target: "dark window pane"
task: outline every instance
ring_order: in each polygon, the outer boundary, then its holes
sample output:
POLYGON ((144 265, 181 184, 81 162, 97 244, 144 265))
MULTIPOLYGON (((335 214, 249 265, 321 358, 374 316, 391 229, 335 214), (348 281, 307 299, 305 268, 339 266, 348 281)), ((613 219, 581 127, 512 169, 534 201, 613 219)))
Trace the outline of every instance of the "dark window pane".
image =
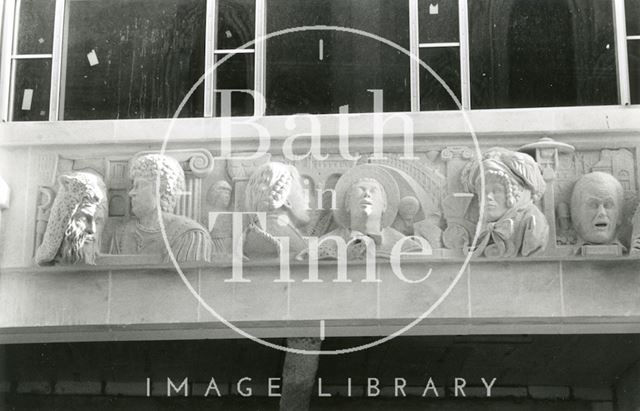
MULTIPOLYGON (((218 4, 218 18, 217 49, 232 49, 237 48, 247 43, 255 38, 255 0, 221 0, 218 4)), ((247 48, 254 48, 253 44, 247 48)))
POLYGON ((632 104, 640 104, 640 40, 633 40, 628 42, 629 67, 631 100, 632 104))
MULTIPOLYGON (((164 118, 173 116, 184 96, 204 72, 205 0, 105 0, 101 1, 85 0, 72 0, 69 7, 69 28, 64 115, 64 119, 164 118)), ((182 111, 181 116, 202 116, 203 93, 199 91, 191 97, 182 111)))
POLYGON ((48 54, 52 52, 53 27, 54 23, 55 0, 21 0, 20 4, 18 37, 17 46, 18 54, 48 54))
MULTIPOLYGON (((231 106, 223 109, 222 104, 222 94, 219 90, 252 90, 254 87, 254 53, 248 54, 244 53, 234 55, 219 66, 216 70, 216 116, 220 116, 223 111, 227 114, 230 110, 232 116, 252 116, 254 108, 253 98, 250 94, 243 92, 231 92, 231 106)), ((220 55, 218 55, 216 62, 224 57, 220 55)))
MULTIPOLYGON (((420 50, 420 59, 437 73, 460 101, 460 60, 458 47, 447 47, 445 48, 425 48, 420 50)), ((438 80, 428 71, 424 67, 420 67, 420 111, 437 110, 443 110, 460 109, 448 92, 438 80)))
POLYGON ((500 4, 483 0, 470 0, 470 51, 472 108, 497 108, 618 104, 612 7, 610 0, 506 0, 500 4))
POLYGON ((459 42, 458 4, 458 0, 419 0, 419 39, 420 43, 455 42, 459 42))
POLYGON ((15 73, 13 108, 13 121, 47 121, 49 114, 49 107, 51 76, 51 59, 23 59, 14 61, 15 73))
MULTIPOLYGON (((340 106, 349 105, 349 112, 373 112, 373 93, 366 90, 382 90, 384 111, 406 111, 410 109, 409 94, 409 57, 396 49, 371 38, 352 33, 325 30, 321 31, 308 31, 284 34, 267 40, 267 114, 316 113, 337 113, 340 106)), ((315 25, 329 25, 359 29, 389 39, 407 50, 409 46, 408 19, 408 1, 360 0, 279 0, 267 2, 267 20, 269 33, 288 28, 315 25)))
POLYGON ((627 28, 627 35, 640 35, 640 0, 625 0, 625 8, 627 28))

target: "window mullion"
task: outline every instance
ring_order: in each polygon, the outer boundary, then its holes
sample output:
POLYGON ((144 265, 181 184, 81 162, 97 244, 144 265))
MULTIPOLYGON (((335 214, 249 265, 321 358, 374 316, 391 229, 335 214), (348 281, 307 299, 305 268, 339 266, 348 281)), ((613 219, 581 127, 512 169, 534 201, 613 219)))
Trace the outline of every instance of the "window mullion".
POLYGON ((50 100, 49 109, 49 121, 55 121, 60 119, 59 113, 60 105, 62 66, 62 51, 63 45, 65 4, 67 0, 56 0, 55 9, 54 28, 52 50, 52 63, 50 100))
POLYGON ((15 35, 14 19, 16 15, 16 6, 15 1, 8 0, 4 4, 4 10, 2 26, 2 43, 0 49, 0 60, 1 64, 0 69, 0 120, 7 121, 11 118, 11 108, 12 94, 11 90, 12 86, 11 78, 12 68, 12 55, 15 47, 13 47, 15 35))
POLYGON ((626 29, 625 8, 624 0, 613 0, 613 4, 616 56, 617 60, 618 82, 618 91, 620 104, 625 105, 630 105, 630 86, 628 60, 627 43, 626 29))
POLYGON ((420 111, 420 81, 419 76, 420 70, 419 57, 419 33, 418 10, 418 0, 409 0, 409 24, 410 52, 412 56, 410 60, 410 82, 411 86, 410 95, 411 112, 416 112, 420 111))
POLYGON ((266 34, 266 0, 256 0, 255 15, 255 39, 256 41, 254 46, 255 50, 254 61, 254 89, 256 94, 254 97, 254 115, 259 116, 264 115, 266 109, 265 105, 266 93, 266 80, 265 76, 266 68, 266 40, 263 39, 266 34))
POLYGON ((459 36, 460 70, 461 92, 461 99, 462 107, 465 111, 470 109, 470 73, 469 50, 469 35, 468 12, 468 0, 459 0, 458 10, 459 12, 459 36))
POLYGON ((213 117, 215 109, 215 82, 216 74, 212 69, 215 63, 215 55, 217 28, 217 0, 207 0, 206 5, 205 58, 205 64, 204 71, 205 75, 204 82, 204 117, 213 117))

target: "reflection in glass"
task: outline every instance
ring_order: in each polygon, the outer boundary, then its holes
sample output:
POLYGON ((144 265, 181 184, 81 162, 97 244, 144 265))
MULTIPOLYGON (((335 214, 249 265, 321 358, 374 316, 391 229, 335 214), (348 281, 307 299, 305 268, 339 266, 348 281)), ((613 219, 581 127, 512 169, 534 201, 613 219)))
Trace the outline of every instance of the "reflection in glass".
MULTIPOLYGON (((420 50, 420 59, 432 69, 440 77, 456 96, 460 101, 460 70, 459 47, 447 47, 445 48, 424 48, 420 50)), ((441 83, 429 72, 421 66, 420 71, 420 111, 437 110, 454 110, 460 109, 451 96, 441 83)))
POLYGON ((438 1, 430 0, 419 0, 418 10, 419 18, 419 43, 426 43, 451 42, 459 42, 458 10, 458 0, 442 0, 438 1))
POLYGON ((472 108, 499 108, 617 104, 617 87, 612 6, 611 1, 595 0, 506 0, 500 4, 483 0, 470 0, 470 55, 472 108))
MULTIPOLYGON (((408 111, 410 107, 409 57, 401 52, 376 40, 357 34, 325 30, 291 33, 271 38, 267 42, 266 92, 267 114, 318 113, 338 113, 340 106, 348 105, 350 112, 373 112, 373 93, 367 90, 382 90, 384 111, 408 111)), ((267 3, 267 29, 269 33, 287 28, 309 25, 329 25, 359 29, 385 38, 399 44, 404 49, 409 49, 408 16, 408 2, 376 0, 280 0, 267 3)))
MULTIPOLYGON (((218 0, 218 16, 217 23, 218 27, 217 38, 217 45, 216 49, 235 49, 247 43, 255 38, 255 0, 218 0)), ((255 46, 250 46, 247 48, 252 48, 255 46)))
POLYGON ((48 121, 49 110, 51 79, 51 59, 20 59, 13 61, 15 72, 13 107, 12 121, 48 121))
POLYGON ((640 104, 640 40, 633 40, 628 42, 629 70, 630 78, 630 82, 631 104, 640 104))
MULTIPOLYGON (((223 90, 252 90, 254 87, 254 54, 250 53, 243 53, 234 55, 220 65, 216 70, 216 95, 215 116, 222 116, 222 94, 218 91, 223 90)), ((243 92, 231 92, 231 105, 230 107, 232 116, 252 116, 254 108, 253 98, 250 94, 243 92)), ((222 59, 225 55, 216 55, 216 62, 222 59)))
POLYGON ((55 0, 20 0, 19 24, 17 46, 17 54, 50 54, 52 51, 52 46, 55 4, 55 0))
MULTIPOLYGON (((200 0, 71 0, 69 7, 69 32, 67 48, 64 119, 99 119, 164 118, 171 117, 188 91, 204 72, 205 0, 200 0)), ((199 91, 191 97, 182 111, 182 116, 202 116, 203 96, 201 86, 199 91)))
POLYGON ((627 31, 627 35, 640 35, 640 1, 636 0, 626 0, 625 3, 626 27, 627 31))

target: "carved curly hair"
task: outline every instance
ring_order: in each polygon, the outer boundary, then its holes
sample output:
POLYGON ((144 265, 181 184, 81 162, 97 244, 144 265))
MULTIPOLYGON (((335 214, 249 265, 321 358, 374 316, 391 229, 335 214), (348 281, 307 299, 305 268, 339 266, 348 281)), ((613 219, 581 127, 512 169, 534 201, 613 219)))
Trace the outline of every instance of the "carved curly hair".
POLYGON ((185 181, 184 172, 178 161, 171 157, 159 154, 147 154, 134 158, 131 162, 129 172, 130 178, 134 179, 139 178, 148 179, 155 182, 159 175, 160 183, 159 189, 161 210, 167 212, 173 212, 177 203, 178 198, 185 186, 185 181))
POLYGON ((245 191, 245 211, 272 211, 262 209, 262 200, 272 196, 272 194, 281 195, 286 189, 295 190, 302 190, 299 180, 299 175, 295 167, 283 163, 275 162, 269 162, 259 167, 251 176, 247 184, 245 191), (265 190, 263 186, 269 187, 269 190, 265 190))

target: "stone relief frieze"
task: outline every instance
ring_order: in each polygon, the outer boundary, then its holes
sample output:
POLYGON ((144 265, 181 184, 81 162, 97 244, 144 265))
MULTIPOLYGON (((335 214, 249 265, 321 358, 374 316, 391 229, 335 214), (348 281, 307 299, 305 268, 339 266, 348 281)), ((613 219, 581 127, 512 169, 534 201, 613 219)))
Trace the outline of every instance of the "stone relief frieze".
POLYGON ((439 258, 460 258, 472 251, 474 258, 499 258, 640 255, 640 209, 638 205, 636 152, 627 148, 583 150, 546 138, 516 149, 496 148, 482 150, 480 159, 472 147, 456 146, 426 150, 410 160, 393 153, 382 159, 362 153, 358 161, 330 155, 326 160, 308 159, 292 161, 271 154, 250 158, 236 153, 237 158, 215 159, 208 149, 171 150, 164 153, 141 152, 128 156, 84 160, 47 156, 46 169, 54 167, 58 185, 47 185, 43 174, 37 197, 34 239, 37 264, 117 264, 127 262, 168 262, 170 258, 160 231, 164 226, 172 254, 178 262, 193 261, 205 263, 228 261, 240 249, 245 260, 282 258, 285 247, 289 259, 340 259, 344 251, 348 260, 361 260, 371 253, 380 258, 389 258, 395 246, 399 252, 439 258), (240 213, 241 239, 235 239, 235 215, 240 213), (475 248, 469 249, 478 228, 479 232, 475 248), (160 187, 155 187, 159 175, 160 187))

